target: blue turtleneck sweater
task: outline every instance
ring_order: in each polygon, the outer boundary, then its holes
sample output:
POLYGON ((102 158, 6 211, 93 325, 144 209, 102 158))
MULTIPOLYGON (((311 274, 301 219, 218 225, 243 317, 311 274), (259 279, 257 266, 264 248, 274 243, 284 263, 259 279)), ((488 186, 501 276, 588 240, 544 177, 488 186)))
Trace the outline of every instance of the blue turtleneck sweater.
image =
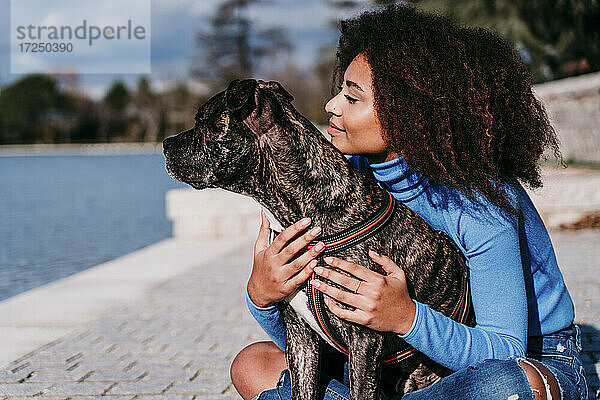
MULTIPOLYGON (((574 319, 574 306, 563 280, 548 233, 538 213, 526 192, 518 182, 513 180, 507 189, 510 201, 520 211, 520 217, 507 216, 483 196, 477 197, 485 207, 479 207, 458 191, 449 189, 409 167, 403 156, 383 163, 371 163, 364 156, 347 156, 348 160, 364 174, 415 212, 435 229, 444 231, 452 238, 466 257, 470 272, 470 282, 477 325, 471 328, 456 322, 426 305, 416 301, 416 313, 410 330, 400 337, 433 360, 453 370, 458 370, 487 359, 505 359, 513 355, 525 355, 528 336, 552 333, 570 325, 574 319)), ((283 350, 285 345, 285 331, 278 305, 262 308, 253 304, 246 291, 246 298, 250 312, 275 343, 283 350)))

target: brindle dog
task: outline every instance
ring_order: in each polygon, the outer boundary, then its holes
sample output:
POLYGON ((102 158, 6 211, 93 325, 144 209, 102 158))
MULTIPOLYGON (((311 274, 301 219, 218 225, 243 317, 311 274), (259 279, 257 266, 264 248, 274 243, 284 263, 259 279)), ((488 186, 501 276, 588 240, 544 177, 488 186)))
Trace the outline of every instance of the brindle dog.
MULTIPOLYGON (((304 217, 311 217, 314 226, 321 226, 323 236, 339 232, 365 219, 389 199, 388 193, 350 164, 343 154, 330 143, 319 130, 291 105, 293 98, 278 82, 266 82, 249 79, 233 81, 226 90, 215 95, 199 108, 193 128, 166 139, 163 144, 167 171, 174 178, 199 189, 218 187, 254 198, 269 214, 273 224, 279 224, 281 229, 304 217)), ((432 228, 412 210, 398 202, 398 210, 383 230, 364 241, 339 252, 336 256, 365 266, 382 274, 386 273, 368 257, 368 248, 388 256, 406 272, 410 296, 449 316, 459 300, 462 271, 459 256, 450 239, 432 228)), ((384 348, 395 341, 405 343, 393 334, 383 334, 363 326, 345 321, 326 310, 332 326, 349 349, 350 388, 352 399, 360 400, 379 399, 384 391, 388 395, 412 391, 428 386, 439 377, 451 372, 418 352, 397 364, 382 367, 384 348)), ((293 399, 312 400, 317 399, 322 347, 327 339, 314 329, 314 317, 307 310, 306 283, 281 304, 287 333, 285 353, 291 376, 293 399)), ((466 323, 472 327, 475 323, 472 311, 466 323)))

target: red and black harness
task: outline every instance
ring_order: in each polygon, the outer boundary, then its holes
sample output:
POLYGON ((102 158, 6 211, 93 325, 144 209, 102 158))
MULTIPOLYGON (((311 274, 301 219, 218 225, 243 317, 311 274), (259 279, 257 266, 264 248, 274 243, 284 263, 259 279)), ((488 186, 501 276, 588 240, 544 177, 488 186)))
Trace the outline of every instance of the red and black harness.
MULTIPOLYGON (((398 206, 397 201, 388 191, 388 200, 375 212, 365 220, 336 234, 318 238, 306 245, 304 249, 309 250, 319 242, 325 243, 325 248, 317 258, 319 266, 325 267, 324 257, 334 255, 340 251, 355 245, 371 237, 379 232, 391 221, 398 206)), ((345 354, 349 354, 347 347, 331 326, 328 315, 325 311, 324 294, 320 291, 315 289, 308 279, 307 284, 308 301, 311 312, 322 330, 339 351, 345 354)), ((469 270, 466 264, 464 255, 455 243, 448 236, 448 242, 451 243, 460 256, 460 263, 463 270, 461 285, 461 296, 459 301, 452 313, 451 318, 460 323, 467 321, 469 314, 473 312, 471 301, 469 282, 469 270)), ((416 349, 402 341, 403 345, 396 349, 391 354, 384 354, 384 364, 400 362, 415 353, 416 349)), ((325 280, 320 276, 313 273, 311 279, 325 280)), ((271 231, 271 238, 280 232, 271 231)), ((443 231, 437 233, 447 236, 443 231)))

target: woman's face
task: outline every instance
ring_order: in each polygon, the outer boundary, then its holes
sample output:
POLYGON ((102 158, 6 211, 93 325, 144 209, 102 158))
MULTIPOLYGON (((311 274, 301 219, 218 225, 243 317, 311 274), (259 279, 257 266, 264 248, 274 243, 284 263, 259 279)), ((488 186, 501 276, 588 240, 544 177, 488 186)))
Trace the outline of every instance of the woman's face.
POLYGON ((396 153, 391 153, 383 139, 381 126, 375 114, 373 92, 371 84, 372 80, 372 72, 366 56, 361 53, 355 57, 346 70, 340 92, 325 105, 325 111, 332 114, 327 132, 331 135, 331 143, 344 154, 363 155, 367 157, 371 163, 377 163, 387 161, 397 157, 396 153))

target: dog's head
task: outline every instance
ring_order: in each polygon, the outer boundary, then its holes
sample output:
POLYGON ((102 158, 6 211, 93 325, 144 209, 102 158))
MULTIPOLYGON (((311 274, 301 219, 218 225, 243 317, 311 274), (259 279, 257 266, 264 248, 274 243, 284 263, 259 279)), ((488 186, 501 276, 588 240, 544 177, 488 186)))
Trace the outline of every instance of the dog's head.
POLYGON ((196 114, 194 127, 164 140, 163 145, 167 171, 174 178, 189 184, 196 189, 203 189, 209 187, 221 187, 230 189, 241 186, 256 174, 261 165, 261 143, 267 141, 269 137, 282 136, 287 127, 283 110, 285 104, 289 105, 293 98, 278 82, 267 82, 248 79, 246 80, 233 80, 225 91, 218 93, 201 106, 196 114))

